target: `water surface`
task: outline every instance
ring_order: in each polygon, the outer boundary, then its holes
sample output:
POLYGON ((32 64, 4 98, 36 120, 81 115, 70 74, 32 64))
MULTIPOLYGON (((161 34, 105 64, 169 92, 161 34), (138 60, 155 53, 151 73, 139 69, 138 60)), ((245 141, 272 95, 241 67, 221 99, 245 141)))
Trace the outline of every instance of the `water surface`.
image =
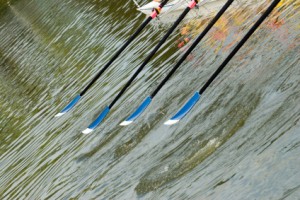
POLYGON ((155 98, 147 111, 132 126, 124 127, 118 126, 155 88, 191 43, 179 45, 187 36, 191 41, 209 22, 200 20, 185 22, 171 37, 113 109, 110 115, 94 133, 86 136, 81 133, 114 97, 135 70, 167 30, 168 25, 152 23, 112 66, 84 97, 74 110, 61 118, 53 118, 87 83, 144 20, 145 16, 135 11, 133 1, 31 0, 11 2, 11 6, 1 11, 0 24, 0 140, 0 199, 300 199, 300 147, 299 34, 299 4, 295 1, 284 1, 272 14, 228 65, 206 92, 191 113, 176 126, 167 127, 162 124, 201 87, 234 47, 268 4, 252 8, 231 8, 155 98))

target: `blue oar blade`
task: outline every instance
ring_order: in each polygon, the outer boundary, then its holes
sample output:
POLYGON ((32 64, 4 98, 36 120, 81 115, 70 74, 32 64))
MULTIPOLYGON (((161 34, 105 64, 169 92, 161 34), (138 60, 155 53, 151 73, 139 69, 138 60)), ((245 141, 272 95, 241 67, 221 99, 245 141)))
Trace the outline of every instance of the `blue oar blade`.
POLYGON ((55 115, 55 117, 59 117, 63 115, 73 108, 78 102, 81 98, 81 96, 79 95, 75 97, 63 110, 59 113, 55 115))
POLYGON ((106 107, 102 113, 97 117, 95 121, 91 123, 89 127, 83 131, 81 132, 84 134, 88 134, 92 132, 104 119, 107 115, 109 113, 110 109, 109 107, 106 107))
POLYGON ((192 98, 175 114, 171 119, 164 123, 166 125, 172 125, 178 123, 181 119, 187 115, 187 114, 194 106, 196 104, 200 98, 200 96, 199 92, 196 92, 192 98))
POLYGON ((123 126, 126 126, 130 124, 142 114, 149 105, 151 103, 152 99, 151 97, 147 97, 141 105, 137 108, 135 112, 131 115, 124 121, 119 125, 123 126))

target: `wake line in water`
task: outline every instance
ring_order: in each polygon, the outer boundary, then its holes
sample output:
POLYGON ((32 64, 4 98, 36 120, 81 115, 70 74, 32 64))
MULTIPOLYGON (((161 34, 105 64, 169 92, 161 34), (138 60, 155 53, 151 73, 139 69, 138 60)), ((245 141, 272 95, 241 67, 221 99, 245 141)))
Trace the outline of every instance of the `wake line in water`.
POLYGON ((20 23, 29 28, 32 28, 32 23, 30 23, 30 21, 21 14, 22 13, 17 10, 19 9, 17 9, 12 5, 8 4, 10 9, 12 12, 16 17, 20 23))

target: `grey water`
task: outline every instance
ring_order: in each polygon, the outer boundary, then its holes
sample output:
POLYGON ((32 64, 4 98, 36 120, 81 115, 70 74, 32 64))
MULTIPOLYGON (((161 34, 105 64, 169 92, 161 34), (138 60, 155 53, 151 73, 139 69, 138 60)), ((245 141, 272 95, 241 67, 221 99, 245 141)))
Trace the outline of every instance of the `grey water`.
POLYGON ((90 136, 81 133, 112 100, 166 31, 168 26, 155 21, 148 26, 135 41, 95 84, 71 112, 60 118, 53 118, 70 100, 74 98, 144 20, 145 16, 135 10, 135 5, 132 1, 84 0, 17 0, 8 5, 1 0, 0 20, 0 199, 197 199, 287 199, 300 200, 300 65, 299 58, 300 48, 299 3, 289 0, 283 1, 266 20, 203 95, 192 111, 178 124, 170 127, 163 125, 206 81, 226 57, 271 1, 256 7, 230 8, 171 79, 158 94, 144 114, 132 126, 122 127, 118 126, 156 87, 176 63, 194 38, 210 20, 192 20, 181 25, 138 77, 134 83, 116 105, 105 121, 90 136), (177 44, 187 35, 183 34, 185 28, 189 29, 190 42, 180 49, 177 44))

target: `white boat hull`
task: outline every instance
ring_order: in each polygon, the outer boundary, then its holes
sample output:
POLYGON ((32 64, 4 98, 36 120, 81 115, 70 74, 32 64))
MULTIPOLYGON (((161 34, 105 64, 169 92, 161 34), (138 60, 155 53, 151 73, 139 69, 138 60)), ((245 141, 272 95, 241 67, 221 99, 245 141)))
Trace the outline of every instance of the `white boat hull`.
MULTIPOLYGON (((161 14, 168 12, 171 10, 182 10, 186 8, 187 6, 187 4, 185 0, 175 0, 171 2, 164 6, 161 12, 161 14), (176 7, 175 9, 173 8, 176 7), (179 4, 179 8, 178 6, 179 4)), ((159 2, 155 2, 153 1, 137 9, 138 10, 143 13, 147 15, 150 15, 152 13, 153 9, 153 8, 157 8, 160 4, 159 2)))

